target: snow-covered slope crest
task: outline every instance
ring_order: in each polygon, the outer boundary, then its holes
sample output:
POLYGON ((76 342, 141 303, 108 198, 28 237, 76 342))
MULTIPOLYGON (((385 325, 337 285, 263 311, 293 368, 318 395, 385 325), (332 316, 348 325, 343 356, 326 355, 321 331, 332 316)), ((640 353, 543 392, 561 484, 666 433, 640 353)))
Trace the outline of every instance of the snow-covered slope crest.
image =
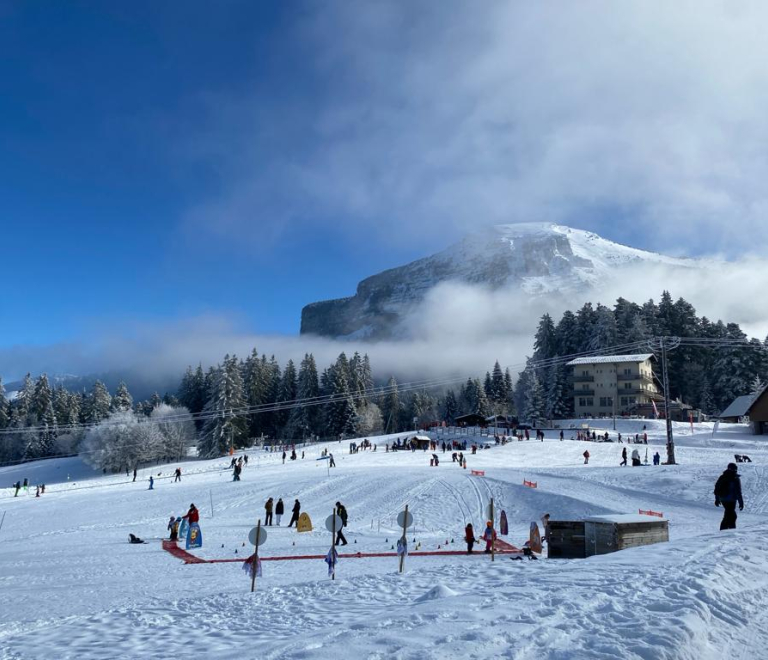
POLYGON ((605 239, 591 232, 549 223, 522 223, 495 226, 471 235, 443 251, 398 268, 388 270, 363 280, 352 297, 309 304, 302 310, 301 332, 336 337, 358 336, 364 327, 366 338, 377 339, 409 334, 402 321, 418 307, 430 291, 440 284, 450 282, 484 286, 493 289, 508 287, 533 298, 557 292, 563 294, 578 292, 622 276, 622 270, 629 267, 700 268, 700 262, 670 257, 629 247, 605 239))

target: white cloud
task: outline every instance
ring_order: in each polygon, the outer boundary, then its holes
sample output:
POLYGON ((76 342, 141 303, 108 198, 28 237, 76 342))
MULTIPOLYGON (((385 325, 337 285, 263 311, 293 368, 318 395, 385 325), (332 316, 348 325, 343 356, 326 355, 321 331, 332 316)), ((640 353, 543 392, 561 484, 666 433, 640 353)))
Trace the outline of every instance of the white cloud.
POLYGON ((452 237, 483 224, 525 220, 551 220, 585 227, 615 238, 672 253, 738 252, 755 249, 768 239, 765 144, 768 132, 764 109, 768 104, 768 43, 763 34, 768 8, 764 3, 681 2, 662 6, 639 1, 619 3, 604 1, 570 3, 484 2, 481 7, 471 3, 323 3, 293 34, 307 50, 313 91, 286 109, 285 98, 273 106, 263 94, 218 98, 212 118, 215 149, 210 154, 223 169, 227 182, 221 195, 189 213, 192 224, 242 236, 298 230, 314 221, 362 240, 417 241, 426 247, 435 236, 452 237))
POLYGON ((77 344, 42 347, 16 347, 0 352, 6 382, 28 371, 83 374, 119 370, 141 374, 147 380, 157 379, 165 384, 175 382, 187 365, 202 362, 205 366, 219 362, 226 352, 244 357, 256 346, 260 353, 274 354, 283 365, 291 358, 298 364, 306 352, 313 352, 321 369, 331 363, 342 350, 350 354, 356 350, 370 355, 376 378, 385 379, 392 373, 402 380, 479 376, 497 360, 516 374, 531 353, 533 334, 542 314, 548 311, 557 321, 565 309, 575 310, 587 301, 613 306, 619 296, 640 304, 652 297, 658 302, 662 290, 669 290, 674 298, 683 297, 694 305, 699 316, 739 323, 748 335, 764 339, 768 334, 768 308, 754 302, 761 300, 768 277, 768 262, 754 258, 734 263, 710 261, 701 269, 677 269, 662 265, 627 266, 622 275, 580 295, 550 296, 533 299, 515 288, 492 289, 464 284, 444 283, 432 289, 405 324, 415 333, 411 339, 368 344, 363 341, 341 341, 311 336, 253 335, 228 317, 201 317, 168 324, 154 322, 101 330, 98 335, 77 344))

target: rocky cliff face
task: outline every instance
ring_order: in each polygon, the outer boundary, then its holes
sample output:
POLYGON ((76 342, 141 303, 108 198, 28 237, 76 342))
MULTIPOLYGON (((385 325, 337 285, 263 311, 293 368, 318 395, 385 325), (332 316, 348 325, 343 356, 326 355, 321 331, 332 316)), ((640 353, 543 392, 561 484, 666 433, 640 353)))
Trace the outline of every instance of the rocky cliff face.
POLYGON ((430 289, 443 282, 453 281, 468 284, 479 284, 492 288, 513 285, 533 297, 555 292, 564 293, 581 290, 599 282, 602 278, 615 276, 621 267, 644 262, 686 267, 695 266, 693 261, 673 258, 624 246, 604 239, 593 233, 552 224, 527 223, 511 225, 500 225, 470 236, 441 252, 400 267, 385 271, 361 281, 354 296, 309 304, 302 310, 301 333, 333 337, 355 337, 380 339, 409 334, 403 323, 408 314, 416 309, 430 289))

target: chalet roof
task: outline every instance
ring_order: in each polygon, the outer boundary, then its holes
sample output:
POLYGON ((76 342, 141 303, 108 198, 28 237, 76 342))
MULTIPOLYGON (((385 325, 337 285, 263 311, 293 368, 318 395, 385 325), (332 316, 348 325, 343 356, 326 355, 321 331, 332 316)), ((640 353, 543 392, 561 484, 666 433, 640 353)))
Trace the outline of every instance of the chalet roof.
POLYGON ((566 366, 573 366, 597 364, 640 363, 654 356, 651 352, 646 354, 613 355, 599 356, 594 356, 578 358, 568 362, 566 366))
POLYGON ((748 414, 748 412, 756 398, 754 394, 750 394, 737 397, 727 408, 720 413, 719 417, 723 418, 742 417, 748 414))

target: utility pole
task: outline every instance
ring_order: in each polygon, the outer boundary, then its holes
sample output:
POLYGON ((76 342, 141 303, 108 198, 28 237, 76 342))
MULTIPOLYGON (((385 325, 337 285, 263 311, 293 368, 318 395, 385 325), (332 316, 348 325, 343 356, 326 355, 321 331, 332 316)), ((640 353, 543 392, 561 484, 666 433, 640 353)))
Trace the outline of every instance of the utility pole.
POLYGON ((661 354, 662 370, 662 380, 664 400, 664 410, 666 427, 667 443, 667 464, 676 464, 674 446, 673 431, 670 416, 670 402, 668 368, 668 351, 678 347, 681 340, 677 337, 669 337, 663 336, 651 341, 650 345, 652 349, 660 350, 661 354))

